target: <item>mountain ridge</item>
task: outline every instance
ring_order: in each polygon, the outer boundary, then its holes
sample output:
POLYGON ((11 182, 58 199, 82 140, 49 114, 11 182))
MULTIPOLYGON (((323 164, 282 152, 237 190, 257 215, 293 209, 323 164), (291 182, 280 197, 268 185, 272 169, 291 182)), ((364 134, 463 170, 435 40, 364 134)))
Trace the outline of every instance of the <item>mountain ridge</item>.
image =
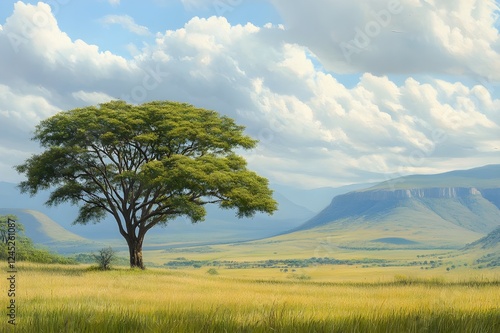
MULTIPOLYGON (((439 239, 448 242, 446 234, 453 234, 456 240, 453 246, 457 248, 490 232, 500 225, 500 165, 490 165, 474 169, 453 171, 442 174, 408 176, 379 184, 366 189, 357 190, 334 197, 329 206, 297 228, 293 229, 288 233, 303 232, 309 230, 340 235, 356 230, 372 230, 380 239, 402 237, 408 245, 412 242, 434 244, 439 243, 439 239), (436 229, 443 235, 436 237, 436 229)), ((370 234, 359 239, 371 243, 370 234)))
POLYGON ((411 189, 433 187, 459 187, 496 188, 500 187, 500 164, 492 164, 471 169, 450 171, 442 173, 425 175, 413 175, 405 176, 388 180, 367 188, 361 191, 368 191, 378 189, 411 189))
MULTIPOLYGON (((169 222, 166 227, 153 228, 147 235, 148 244, 159 245, 182 240, 191 243, 208 242, 219 241, 223 242, 240 241, 269 237, 298 226, 315 214, 318 201, 311 200, 311 193, 315 197, 324 192, 344 193, 348 190, 329 188, 305 190, 290 187, 294 193, 292 199, 276 190, 280 186, 274 186, 274 195, 279 204, 279 210, 271 217, 264 214, 256 214, 253 218, 237 219, 234 210, 223 210, 213 205, 206 206, 207 214, 205 221, 194 225, 186 219, 180 218, 169 222)), ((44 205, 49 195, 50 191, 42 191, 34 197, 20 193, 15 183, 0 182, 0 204, 4 209, 5 214, 15 214, 18 210, 29 209, 45 214, 67 230, 82 237, 99 242, 123 242, 115 221, 108 217, 98 224, 78 225, 73 224, 78 212, 78 208, 67 203, 62 204, 55 207, 48 207, 44 205)), ((324 200, 323 208, 328 204, 328 200, 324 200)))
MULTIPOLYGON (((420 175, 408 176, 364 188, 359 185, 349 186, 339 190, 352 189, 347 193, 335 195, 328 206, 315 215, 313 209, 308 209, 311 199, 300 203, 300 198, 315 199, 322 194, 335 193, 339 189, 325 188, 303 191, 297 190, 293 196, 276 192, 276 198, 285 206, 272 218, 258 214, 252 219, 236 220, 232 211, 221 210, 216 207, 207 207, 207 221, 193 226, 188 220, 171 221, 166 228, 153 228, 147 237, 149 246, 164 246, 169 244, 194 243, 238 242, 268 238, 278 235, 288 235, 312 230, 315 237, 333 237, 338 240, 340 246, 355 248, 380 248, 381 244, 389 244, 395 248, 430 248, 434 247, 459 248, 484 236, 500 225, 500 165, 490 165, 474 169, 453 171, 436 175, 420 175)), ((64 206, 51 209, 58 214, 56 222, 76 234, 95 241, 123 241, 117 231, 116 222, 106 220, 99 224, 87 226, 74 226, 70 224, 76 215, 75 207, 64 206)), ((3 203, 13 203, 18 206, 33 204, 42 207, 43 195, 24 202, 18 200, 22 195, 17 196, 10 193, 16 190, 15 184, 0 183, 0 197, 3 203)))

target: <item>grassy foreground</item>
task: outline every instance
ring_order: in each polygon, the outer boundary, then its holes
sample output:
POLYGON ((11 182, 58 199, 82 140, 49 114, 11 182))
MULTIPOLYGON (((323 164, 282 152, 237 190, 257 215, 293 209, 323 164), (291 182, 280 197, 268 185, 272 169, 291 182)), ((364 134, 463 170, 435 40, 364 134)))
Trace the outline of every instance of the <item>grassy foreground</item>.
MULTIPOLYGON (((278 272, 273 275, 264 270, 230 270, 220 269, 217 275, 206 274, 207 268, 179 270, 151 269, 144 271, 121 269, 106 272, 92 271, 83 266, 43 265, 23 264, 19 266, 16 299, 18 309, 15 329, 4 319, 0 326, 3 332, 233 332, 459 332, 500 332, 500 279, 497 273, 475 279, 456 277, 446 279, 429 277, 409 278, 405 275, 382 278, 381 271, 362 270, 359 278, 348 281, 335 280, 335 271, 327 267, 314 271, 311 278, 307 271, 284 275, 278 272), (330 282, 325 279, 327 274, 331 275, 330 282), (324 277, 316 281, 315 275, 324 277)), ((1 289, 7 289, 5 280, 1 289)))

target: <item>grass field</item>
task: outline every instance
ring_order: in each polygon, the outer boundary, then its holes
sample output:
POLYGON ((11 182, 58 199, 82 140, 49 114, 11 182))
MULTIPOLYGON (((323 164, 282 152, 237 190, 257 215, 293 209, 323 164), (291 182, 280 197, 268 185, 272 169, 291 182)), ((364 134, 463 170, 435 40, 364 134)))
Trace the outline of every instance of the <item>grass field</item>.
MULTIPOLYGON (((348 266, 323 266, 306 268, 286 273, 277 269, 218 269, 210 275, 207 267, 171 270, 165 269, 152 269, 137 271, 121 268, 106 272, 91 270, 86 266, 20 264, 17 281, 16 303, 18 307, 15 330, 8 324, 5 316, 1 327, 4 332, 224 332, 472 332, 500 332, 500 271, 456 269, 452 272, 419 270, 415 267, 359 268, 348 266)), ((2 289, 6 290, 6 279, 2 279, 2 289)))

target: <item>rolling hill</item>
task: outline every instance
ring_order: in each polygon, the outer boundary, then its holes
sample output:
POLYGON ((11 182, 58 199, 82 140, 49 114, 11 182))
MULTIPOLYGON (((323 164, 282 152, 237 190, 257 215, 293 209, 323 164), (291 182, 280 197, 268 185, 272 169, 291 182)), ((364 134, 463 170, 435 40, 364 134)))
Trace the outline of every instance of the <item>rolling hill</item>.
MULTIPOLYGON (((194 225, 183 219, 173 221, 163 228, 153 228, 147 236, 145 250, 169 247, 241 242, 266 238, 278 248, 285 243, 314 252, 320 242, 327 243, 329 248, 339 248, 355 250, 400 249, 458 249, 483 237, 500 225, 500 165, 491 165, 475 169, 456 171, 435 175, 420 175, 403 177, 368 187, 359 185, 338 189, 326 188, 311 190, 302 190, 278 186, 275 196, 280 205, 278 213, 271 217, 259 214, 252 219, 235 219, 234 212, 207 206, 207 221, 194 225), (318 213, 314 213, 320 203, 331 203, 318 213)), ((24 209, 39 210, 50 217, 68 232, 57 232, 41 237, 50 228, 41 226, 44 219, 40 218, 37 223, 28 224, 29 231, 34 230, 41 235, 33 238, 46 246, 70 249, 69 244, 87 241, 108 244, 113 243, 121 247, 125 245, 118 233, 115 222, 109 219, 96 225, 78 226, 70 225, 76 215, 76 208, 69 205, 48 208, 42 205, 48 193, 43 193, 33 198, 18 193, 14 184, 0 183, 0 197, 3 205, 11 205, 11 209, 5 210, 3 214, 11 213, 14 206, 22 220, 31 221, 35 217, 24 209)))
POLYGON ((0 208, 0 215, 15 215, 24 227, 24 234, 34 241, 35 244, 44 246, 60 253, 83 252, 91 251, 104 246, 102 243, 91 241, 75 234, 67 230, 44 214, 35 210, 23 209, 12 209, 0 208))
MULTIPOLYGON (((324 208, 328 203, 328 196, 323 196, 322 193, 345 193, 348 189, 341 189, 325 188, 309 190, 304 190, 276 185, 274 196, 279 204, 279 210, 272 216, 257 214, 254 218, 236 219, 234 211, 221 210, 214 206, 207 206, 207 216, 204 222, 193 225, 187 220, 182 218, 171 222, 165 228, 154 228, 147 234, 146 245, 152 247, 181 243, 190 244, 244 241, 254 239, 269 237, 286 231, 299 225, 313 216, 319 209, 318 207, 324 208), (281 193, 282 188, 289 190, 291 195, 281 193)), ((77 207, 65 203, 55 207, 46 207, 44 203, 49 195, 49 191, 43 191, 33 197, 20 193, 15 184, 0 181, 0 208, 4 208, 5 212, 14 213, 26 209, 43 213, 62 227, 74 234, 90 240, 108 244, 109 243, 126 245, 118 232, 116 222, 109 217, 100 223, 82 226, 72 224, 78 212, 77 207)))

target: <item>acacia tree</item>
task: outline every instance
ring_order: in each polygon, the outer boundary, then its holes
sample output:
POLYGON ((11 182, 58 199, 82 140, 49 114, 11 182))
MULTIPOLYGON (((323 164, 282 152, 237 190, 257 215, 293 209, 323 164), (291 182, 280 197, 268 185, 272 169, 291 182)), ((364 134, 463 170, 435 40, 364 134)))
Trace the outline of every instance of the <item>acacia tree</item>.
POLYGON ((107 103, 61 112, 41 122, 36 128, 33 139, 39 142, 44 151, 27 159, 24 164, 16 166, 17 171, 27 177, 19 186, 21 191, 34 195, 40 190, 53 189, 46 204, 53 206, 67 201, 79 206, 79 213, 74 223, 86 224, 100 221, 109 213, 116 221, 119 231, 128 244, 130 256, 130 266, 144 269, 142 250, 145 234, 156 225, 163 225, 180 216, 187 216, 193 223, 203 220, 206 214, 204 205, 211 203, 225 209, 235 208, 237 217, 251 217, 257 212, 273 213, 277 207, 266 179, 247 169, 245 160, 235 153, 235 149, 252 149, 258 142, 243 134, 244 127, 236 125, 234 121, 213 111, 197 108, 191 105, 167 101, 158 101, 133 106, 120 100, 107 103))

